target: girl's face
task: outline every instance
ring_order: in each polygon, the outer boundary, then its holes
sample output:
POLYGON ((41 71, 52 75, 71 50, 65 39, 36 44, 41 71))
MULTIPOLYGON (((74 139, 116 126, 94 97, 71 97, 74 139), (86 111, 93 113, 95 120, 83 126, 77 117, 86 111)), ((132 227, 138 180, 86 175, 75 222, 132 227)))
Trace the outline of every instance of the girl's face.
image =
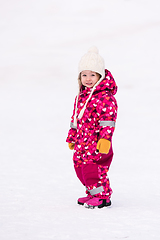
POLYGON ((95 85, 100 78, 100 75, 98 73, 88 70, 84 70, 86 71, 82 71, 81 74, 81 79, 82 85, 87 86, 85 87, 91 88, 95 85))

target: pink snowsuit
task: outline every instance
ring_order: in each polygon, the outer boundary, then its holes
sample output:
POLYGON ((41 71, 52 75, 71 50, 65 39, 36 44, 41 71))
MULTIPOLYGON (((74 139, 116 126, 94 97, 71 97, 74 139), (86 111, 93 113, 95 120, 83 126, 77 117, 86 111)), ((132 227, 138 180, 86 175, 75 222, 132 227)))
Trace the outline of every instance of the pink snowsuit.
MULTIPOLYGON (((76 98, 75 101, 73 115, 71 121, 71 127, 68 133, 67 142, 70 143, 75 143, 73 158, 75 170, 77 175, 79 179, 86 188, 88 193, 97 197, 105 199, 109 197, 112 193, 110 186, 109 180, 107 175, 113 156, 112 143, 108 154, 102 154, 98 152, 96 148, 98 140, 102 138, 108 140, 112 142, 112 137, 115 127, 115 123, 117 116, 117 104, 116 100, 113 95, 115 95, 117 91, 117 87, 115 82, 111 74, 108 70, 105 70, 105 78, 97 86, 94 91, 91 98, 88 103, 81 119, 77 119, 77 127, 73 125, 75 112, 76 98)), ((92 89, 85 87, 82 85, 78 101, 77 117, 84 105, 92 89)))

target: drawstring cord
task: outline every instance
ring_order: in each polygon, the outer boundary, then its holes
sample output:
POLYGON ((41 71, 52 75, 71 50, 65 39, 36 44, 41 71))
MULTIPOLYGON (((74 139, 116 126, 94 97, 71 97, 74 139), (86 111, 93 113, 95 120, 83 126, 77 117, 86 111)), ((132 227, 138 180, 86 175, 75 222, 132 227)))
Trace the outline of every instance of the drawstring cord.
POLYGON ((77 119, 81 119, 83 115, 87 105, 94 91, 97 86, 103 79, 101 77, 97 83, 96 83, 92 89, 92 90, 87 100, 86 101, 85 105, 84 106, 80 112, 78 116, 79 117, 75 117, 77 116, 78 104, 78 99, 80 94, 80 90, 77 96, 76 103, 75 111, 74 118, 74 126, 77 127, 77 119))

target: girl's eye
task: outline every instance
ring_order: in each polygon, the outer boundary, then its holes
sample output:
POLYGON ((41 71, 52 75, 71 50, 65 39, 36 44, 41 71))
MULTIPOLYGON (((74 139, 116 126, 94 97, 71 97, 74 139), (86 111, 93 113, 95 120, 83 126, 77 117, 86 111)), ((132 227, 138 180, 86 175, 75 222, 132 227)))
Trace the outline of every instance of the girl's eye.
POLYGON ((86 75, 84 74, 81 76, 86 77, 86 75))
POLYGON ((95 74, 90 75, 93 76, 95 76, 95 74))

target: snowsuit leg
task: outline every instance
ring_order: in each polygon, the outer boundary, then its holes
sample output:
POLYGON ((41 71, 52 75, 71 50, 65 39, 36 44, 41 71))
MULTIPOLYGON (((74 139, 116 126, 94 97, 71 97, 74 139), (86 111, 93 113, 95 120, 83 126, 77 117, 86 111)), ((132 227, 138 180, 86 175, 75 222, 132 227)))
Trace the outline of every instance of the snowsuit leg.
POLYGON ((87 188, 89 192, 90 192, 92 196, 97 197, 103 199, 107 199, 111 196, 112 192, 112 188, 111 190, 110 185, 109 179, 107 175, 108 170, 107 166, 98 165, 97 167, 98 169, 98 175, 99 177, 97 182, 93 184, 93 183, 89 185, 87 185, 87 188), (94 191, 93 192, 92 194, 92 190, 94 190, 96 189, 100 191, 98 193, 94 193, 94 191))
POLYGON ((78 167, 75 166, 75 169, 77 176, 84 186, 86 186, 89 191, 96 188, 103 187, 103 191, 93 195, 97 197, 106 199, 107 198, 112 194, 112 190, 110 187, 109 179, 107 175, 110 165, 112 161, 113 156, 113 152, 112 145, 108 154, 102 154, 102 158, 98 161, 94 162, 88 162, 82 163, 82 165, 78 167))

